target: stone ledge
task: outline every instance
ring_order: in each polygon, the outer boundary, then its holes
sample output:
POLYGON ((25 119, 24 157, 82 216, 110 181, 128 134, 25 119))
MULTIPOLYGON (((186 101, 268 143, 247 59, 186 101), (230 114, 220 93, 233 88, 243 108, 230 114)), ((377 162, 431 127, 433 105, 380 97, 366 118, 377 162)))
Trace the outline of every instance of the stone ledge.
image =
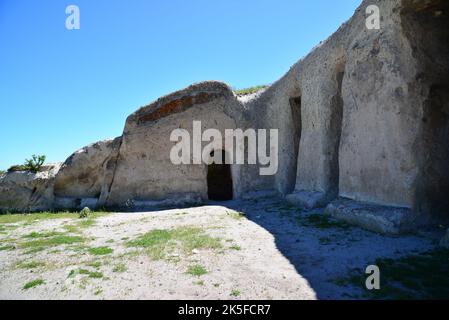
POLYGON ((410 208, 392 207, 372 204, 346 199, 337 199, 329 204, 325 209, 325 213, 337 219, 377 233, 392 235, 396 235, 406 231, 406 220, 411 214, 410 208))
POLYGON ((301 207, 305 209, 311 209, 315 208, 324 207, 329 202, 328 198, 326 194, 322 192, 297 191, 293 193, 286 196, 286 200, 290 203, 297 206, 301 207))

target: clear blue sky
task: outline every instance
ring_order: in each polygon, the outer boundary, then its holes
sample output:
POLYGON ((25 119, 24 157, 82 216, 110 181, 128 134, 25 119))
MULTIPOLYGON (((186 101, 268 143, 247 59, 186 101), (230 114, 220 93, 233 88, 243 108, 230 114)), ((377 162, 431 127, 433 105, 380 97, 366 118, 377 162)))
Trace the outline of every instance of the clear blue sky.
POLYGON ((160 96, 202 80, 221 80, 236 88, 270 83, 278 79, 298 60, 331 34, 352 15, 361 0, 168 0, 161 1, 139 0, 74 0, 70 1, 50 0, 0 0, 0 104, 1 118, 0 169, 5 169, 14 164, 20 164, 32 154, 45 154, 49 162, 65 160, 72 152, 92 142, 120 135, 127 115, 160 96), (65 28, 65 7, 70 4, 78 4, 81 14, 81 29, 69 31, 65 28))

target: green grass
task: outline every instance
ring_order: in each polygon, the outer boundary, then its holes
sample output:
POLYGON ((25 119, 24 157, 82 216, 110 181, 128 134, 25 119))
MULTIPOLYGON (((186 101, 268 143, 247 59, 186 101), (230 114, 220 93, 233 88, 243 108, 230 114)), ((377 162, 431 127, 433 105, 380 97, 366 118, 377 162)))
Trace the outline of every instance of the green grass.
MULTIPOLYGON (((40 212, 38 213, 24 213, 4 214, 0 214, 0 224, 11 223, 26 222, 30 222, 42 220, 57 219, 78 219, 78 213, 74 212, 40 212)), ((91 217, 87 220, 107 215, 109 213, 103 211, 93 212, 91 217)))
POLYGON ((86 263, 86 265, 91 267, 98 268, 102 265, 101 261, 94 261, 86 263))
POLYGON ((62 227, 70 233, 80 233, 80 230, 78 226, 70 224, 67 224, 62 227))
POLYGON ((62 245, 67 245, 79 243, 83 242, 86 240, 84 238, 79 236, 58 235, 56 236, 45 238, 38 238, 38 239, 21 243, 21 246, 25 248, 41 248, 52 247, 62 245))
POLYGON ((236 297, 240 296, 241 292, 238 290, 232 290, 232 292, 230 294, 231 296, 236 297))
POLYGON ((34 287, 44 284, 46 282, 42 279, 38 279, 31 281, 25 284, 23 288, 25 290, 27 290, 34 287))
POLYGON ((320 229, 326 229, 337 228, 346 230, 347 229, 351 228, 351 226, 350 225, 343 222, 338 221, 330 217, 320 213, 321 214, 315 214, 304 216, 298 217, 297 220, 298 223, 304 226, 317 228, 320 229))
POLYGON ((198 277, 208 273, 208 272, 205 267, 204 267, 200 265, 191 265, 193 266, 189 266, 187 271, 186 273, 194 276, 198 276, 198 277))
POLYGON ((239 251, 241 250, 241 247, 237 245, 231 245, 233 246, 229 247, 229 249, 239 251))
POLYGON ((351 276, 335 280, 338 285, 349 285, 363 289, 366 298, 375 299, 401 299, 449 299, 449 249, 437 249, 425 253, 409 255, 398 259, 380 258, 373 263, 380 268, 381 284, 380 290, 373 290, 369 291, 365 289, 365 281, 367 276, 364 272, 364 270, 354 269, 351 276))
POLYGON ((89 276, 87 277, 91 278, 103 278, 103 273, 102 273, 98 271, 92 271, 85 269, 80 269, 76 270, 71 270, 68 276, 68 278, 72 278, 73 277, 77 274, 89 276))
POLYGON ((245 213, 241 212, 231 211, 226 213, 228 214, 227 215, 234 219, 238 220, 246 218, 246 217, 245 213))
POLYGON ((90 272, 89 275, 90 278, 103 278, 103 273, 96 271, 92 272, 90 272))
POLYGON ((82 230, 80 229, 85 229, 94 226, 96 223, 96 217, 89 216, 91 217, 83 219, 82 219, 78 221, 74 224, 68 224, 64 225, 64 229, 71 233, 82 233, 82 230))
POLYGON ((89 253, 93 254, 94 255, 107 255, 112 253, 114 249, 104 246, 100 247, 96 247, 90 248, 88 249, 89 253))
POLYGON ((247 88, 234 90, 235 94, 240 95, 246 95, 254 93, 266 88, 268 86, 266 85, 257 85, 259 86, 255 86, 247 88))
POLYGON ((29 254, 33 254, 39 252, 40 252, 46 249, 47 248, 41 247, 35 247, 33 248, 32 248, 24 252, 25 255, 29 254))
POLYGON ((0 251, 5 251, 14 250, 15 248, 15 246, 13 245, 7 245, 3 246, 0 246, 0 251))
POLYGON ((179 247, 184 253, 189 254, 191 253, 193 249, 213 249, 222 248, 221 239, 211 237, 205 233, 204 229, 193 227, 180 227, 180 228, 169 230, 161 230, 159 229, 153 230, 127 243, 128 246, 145 248, 148 254, 155 260, 162 259, 169 253, 179 247))
POLYGON ((95 218, 90 217, 86 219, 84 219, 82 220, 77 223, 77 226, 80 228, 88 228, 95 225, 96 223, 95 218))
POLYGON ((103 291, 102 289, 99 289, 95 291, 94 294, 95 296, 96 294, 96 296, 101 294, 103 291))
POLYGON ((112 271, 116 273, 121 273, 127 271, 127 266, 123 263, 119 263, 115 265, 112 271))
POLYGON ((25 238, 30 238, 34 239, 41 238, 47 238, 57 236, 62 234, 54 231, 50 231, 52 232, 46 232, 42 233, 36 232, 32 232, 29 234, 22 236, 25 238))
POLYGON ((34 261, 27 262, 23 261, 16 264, 16 267, 22 269, 34 269, 40 267, 42 267, 46 265, 44 262, 34 261))

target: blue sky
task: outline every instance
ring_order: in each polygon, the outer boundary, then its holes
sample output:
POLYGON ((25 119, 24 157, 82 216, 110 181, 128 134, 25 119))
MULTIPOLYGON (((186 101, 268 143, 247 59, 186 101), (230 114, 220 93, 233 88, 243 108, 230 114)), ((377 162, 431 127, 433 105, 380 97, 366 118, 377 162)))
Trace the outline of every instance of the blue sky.
POLYGON ((278 79, 298 60, 331 34, 354 13, 361 0, 169 0, 161 1, 139 0, 74 0, 70 2, 57 0, 0 0, 0 106, 1 118, 0 169, 5 169, 14 164, 20 164, 32 154, 45 154, 49 162, 65 160, 71 153, 89 143, 120 135, 127 115, 158 97, 202 80, 221 80, 236 88, 270 83, 278 79), (65 27, 65 8, 72 3, 80 8, 80 30, 68 31, 65 27))

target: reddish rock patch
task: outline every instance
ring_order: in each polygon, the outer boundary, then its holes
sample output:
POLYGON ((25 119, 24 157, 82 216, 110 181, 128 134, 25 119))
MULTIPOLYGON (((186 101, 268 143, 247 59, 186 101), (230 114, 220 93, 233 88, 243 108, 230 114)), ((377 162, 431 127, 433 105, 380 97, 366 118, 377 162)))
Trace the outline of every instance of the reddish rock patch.
POLYGON ((171 114, 178 113, 186 110, 194 105, 207 103, 222 96, 217 93, 210 93, 203 92, 192 96, 185 96, 178 99, 173 100, 161 106, 154 111, 150 113, 143 115, 138 119, 138 123, 140 124, 152 121, 155 121, 159 119, 167 116, 171 114))

